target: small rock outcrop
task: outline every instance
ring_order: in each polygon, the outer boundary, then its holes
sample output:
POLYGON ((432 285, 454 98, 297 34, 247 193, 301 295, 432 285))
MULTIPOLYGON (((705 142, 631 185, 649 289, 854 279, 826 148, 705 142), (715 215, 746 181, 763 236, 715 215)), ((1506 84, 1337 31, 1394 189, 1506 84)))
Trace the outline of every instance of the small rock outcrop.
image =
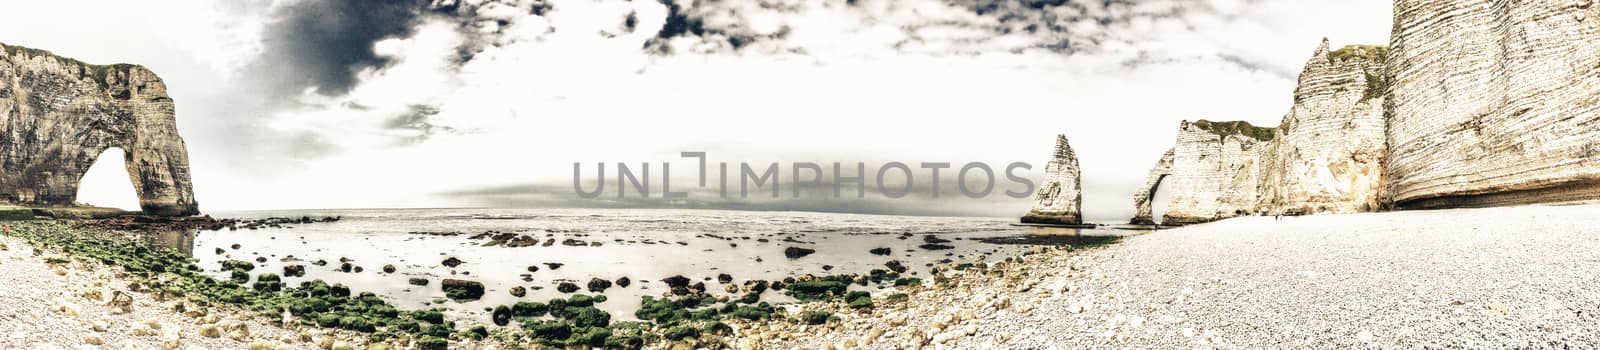
POLYGON ((1173 165, 1174 149, 1168 149, 1150 171, 1145 182, 1137 191, 1134 196, 1136 214, 1129 223, 1139 225, 1152 225, 1157 223, 1153 220, 1152 200, 1158 187, 1167 176, 1171 175, 1173 165))
POLYGON ((192 193, 186 146, 176 130, 174 103, 161 79, 148 69, 133 64, 92 65, 45 51, 0 44, 0 171, 0 201, 17 205, 46 207, 74 205, 81 178, 103 151, 115 147, 125 151, 125 164, 144 212, 159 215, 194 215, 199 211, 192 193))
POLYGON ((1600 83, 1600 22, 1592 2, 1458 0, 1454 1, 1397 0, 1395 6, 1388 70, 1391 81, 1388 92, 1388 162, 1386 176, 1393 205, 1400 209, 1469 207, 1600 199, 1600 83))
POLYGON ((1045 178, 1036 195, 1036 202, 1032 209, 1020 219, 1022 223, 1029 223, 1067 225, 1082 225, 1081 212, 1082 195, 1079 163, 1065 135, 1058 135, 1052 159, 1044 166, 1045 178))

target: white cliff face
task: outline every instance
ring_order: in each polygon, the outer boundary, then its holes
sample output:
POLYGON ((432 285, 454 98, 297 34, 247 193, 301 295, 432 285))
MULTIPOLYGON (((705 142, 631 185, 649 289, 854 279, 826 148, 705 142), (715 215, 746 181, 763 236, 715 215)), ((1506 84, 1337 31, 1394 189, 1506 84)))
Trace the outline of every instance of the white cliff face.
POLYGON ((1325 39, 1304 68, 1299 78, 1292 108, 1285 116, 1273 141, 1266 145, 1261 156, 1258 212, 1275 215, 1280 214, 1351 213, 1377 210, 1381 204, 1383 159, 1385 154, 1385 122, 1383 114, 1384 68, 1385 46, 1351 46, 1330 52, 1325 39))
POLYGON ((1029 223, 1075 225, 1082 224, 1081 215, 1081 193, 1080 170, 1077 158, 1064 135, 1058 135, 1053 157, 1045 166, 1045 178, 1036 195, 1036 205, 1021 219, 1022 223, 1029 223))
POLYGON ((1330 52, 1324 40, 1300 76, 1293 106, 1270 140, 1210 136, 1186 122, 1173 152, 1170 172, 1161 163, 1135 197, 1139 211, 1134 223, 1149 223, 1148 196, 1166 173, 1174 196, 1164 223, 1179 224, 1214 220, 1245 213, 1284 214, 1346 213, 1386 209, 1449 208, 1600 199, 1600 7, 1587 2, 1460 0, 1397 0, 1390 48, 1357 45, 1330 52))
POLYGON ((160 78, 143 67, 132 65, 91 65, 44 51, 0 44, 0 170, 0 203, 47 207, 74 205, 81 176, 104 150, 115 146, 126 151, 125 166, 136 188, 141 207, 146 213, 164 215, 193 215, 199 212, 192 193, 186 147, 176 129, 174 104, 160 78))
POLYGON ((1387 70, 1390 75, 1387 178, 1392 199, 1397 208, 1429 208, 1501 205, 1600 198, 1600 17, 1600 7, 1589 2, 1454 0, 1398 0, 1395 4, 1395 19, 1387 70))
POLYGON ((1383 171, 1386 131, 1383 110, 1385 48, 1380 46, 1352 46, 1330 52, 1325 39, 1301 73, 1292 106, 1278 128, 1255 127, 1243 122, 1183 122, 1176 145, 1157 165, 1134 198, 1137 212, 1131 223, 1152 224, 1149 200, 1157 186, 1166 186, 1172 194, 1162 225, 1193 224, 1244 215, 1346 213, 1378 210, 1383 202, 1383 171))
POLYGON ((1180 225, 1211 221, 1255 213, 1258 195, 1257 190, 1260 151, 1264 145, 1273 139, 1274 129, 1255 127, 1245 122, 1213 122, 1203 120, 1182 123, 1173 152, 1171 173, 1162 186, 1170 186, 1170 202, 1161 223, 1165 225, 1180 225))

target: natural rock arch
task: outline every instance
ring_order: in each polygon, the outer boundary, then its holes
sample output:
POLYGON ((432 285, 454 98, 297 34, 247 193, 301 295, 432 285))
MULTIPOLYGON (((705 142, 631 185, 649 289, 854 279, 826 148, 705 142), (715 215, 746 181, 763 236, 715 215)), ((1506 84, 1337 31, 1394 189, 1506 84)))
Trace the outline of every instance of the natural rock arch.
POLYGON ((1156 224, 1153 219, 1153 212, 1151 202, 1163 180, 1172 173, 1174 150, 1169 148, 1151 170, 1144 184, 1134 196, 1134 203, 1137 214, 1130 220, 1130 224, 1151 225, 1156 224))
POLYGON ((108 148, 116 147, 125 150, 124 162, 144 212, 159 215, 194 215, 199 211, 192 194, 186 147, 176 129, 174 104, 160 78, 147 69, 134 65, 92 65, 38 50, 0 44, 0 171, 0 202, 32 206, 69 206, 75 203, 80 180, 91 165, 108 148))

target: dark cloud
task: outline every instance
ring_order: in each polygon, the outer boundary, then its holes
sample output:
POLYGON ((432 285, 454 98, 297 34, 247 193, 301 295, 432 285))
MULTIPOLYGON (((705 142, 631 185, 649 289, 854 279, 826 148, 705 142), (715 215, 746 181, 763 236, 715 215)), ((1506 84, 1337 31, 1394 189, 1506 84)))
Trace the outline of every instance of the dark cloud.
POLYGON ((638 23, 638 19, 637 12, 630 12, 624 19, 623 27, 626 33, 630 33, 634 32, 637 28, 638 23))
MULTIPOLYGON (((775 33, 769 34, 758 34, 748 28, 747 21, 742 14, 732 8, 724 7, 721 3, 692 1, 690 6, 683 6, 672 0, 657 0, 668 8, 668 13, 664 24, 655 37, 645 43, 643 48, 647 51, 665 55, 674 54, 669 40, 680 37, 692 37, 737 51, 760 41, 780 41, 789 35, 790 30, 786 27, 775 33), (725 25, 707 25, 707 19, 712 16, 716 16, 724 22, 732 23, 725 25)), ((759 4, 761 8, 786 13, 793 13, 799 9, 764 2, 759 4)))
POLYGON ((273 15, 274 21, 265 29, 264 38, 265 47, 264 56, 255 62, 255 71, 277 80, 274 85, 281 91, 296 93, 307 87, 315 87, 325 94, 342 94, 357 84, 357 75, 362 69, 380 67, 390 62, 372 52, 373 44, 383 39, 406 36, 431 4, 425 0, 353 0, 349 1, 300 1, 279 9, 273 15))
POLYGON ((403 130, 412 132, 416 135, 402 139, 400 143, 416 143, 425 141, 439 133, 446 133, 455 132, 454 128, 437 125, 431 122, 430 118, 440 113, 438 107, 426 105, 410 105, 408 111, 385 121, 384 127, 391 130, 403 130))

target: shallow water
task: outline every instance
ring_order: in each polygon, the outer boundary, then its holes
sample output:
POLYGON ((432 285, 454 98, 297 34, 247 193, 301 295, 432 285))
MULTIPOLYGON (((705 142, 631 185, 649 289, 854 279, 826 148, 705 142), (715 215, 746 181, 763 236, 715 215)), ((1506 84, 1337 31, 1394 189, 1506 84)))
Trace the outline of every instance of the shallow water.
MULTIPOLYGON (((704 283, 713 295, 727 294, 715 277, 726 272, 736 285, 752 279, 777 280, 797 275, 864 274, 896 259, 911 269, 905 276, 926 278, 931 265, 946 260, 962 262, 1010 257, 1036 245, 1094 244, 1141 231, 1057 228, 1013 225, 1013 220, 1000 218, 946 218, 786 212, 753 212, 686 210, 560 209, 408 209, 223 212, 213 216, 238 218, 342 216, 342 220, 330 223, 298 224, 283 228, 167 234, 157 240, 194 256, 205 271, 223 280, 229 277, 219 264, 228 259, 250 261, 258 266, 251 273, 281 273, 284 265, 306 265, 305 277, 282 277, 288 286, 315 279, 348 285, 355 292, 373 292, 403 308, 444 307, 454 316, 488 322, 486 308, 522 301, 542 301, 566 295, 555 290, 559 282, 571 282, 583 288, 592 277, 612 280, 628 276, 634 283, 628 287, 612 286, 603 293, 610 301, 597 305, 620 320, 630 320, 643 295, 659 296, 668 290, 659 279, 679 274, 704 283), (445 296, 440 287, 442 277, 478 281, 486 286, 485 296, 479 301, 432 303, 445 296), (491 240, 471 237, 487 231, 515 233, 537 239, 541 245, 523 247, 483 246, 491 240), (816 253, 793 260, 784 257, 787 246, 815 249, 816 253), (339 271, 341 258, 364 270, 358 274, 339 271), (950 249, 928 250, 919 246, 945 239, 950 249), (507 292, 516 285, 528 288, 526 297, 517 298, 507 292), (428 286, 412 286, 406 281, 414 276, 429 279, 428 286), (442 264, 450 256, 465 262, 453 269, 442 264), (889 257, 870 254, 872 248, 891 248, 889 257), (452 236, 423 235, 413 232, 461 232, 452 236), (381 272, 386 263, 398 268, 393 274, 381 272), (545 263, 563 263, 559 269, 550 269, 545 263), (327 266, 311 265, 316 260, 327 260, 327 266)), ((781 302, 793 300, 770 290, 761 296, 764 301, 781 302)))

